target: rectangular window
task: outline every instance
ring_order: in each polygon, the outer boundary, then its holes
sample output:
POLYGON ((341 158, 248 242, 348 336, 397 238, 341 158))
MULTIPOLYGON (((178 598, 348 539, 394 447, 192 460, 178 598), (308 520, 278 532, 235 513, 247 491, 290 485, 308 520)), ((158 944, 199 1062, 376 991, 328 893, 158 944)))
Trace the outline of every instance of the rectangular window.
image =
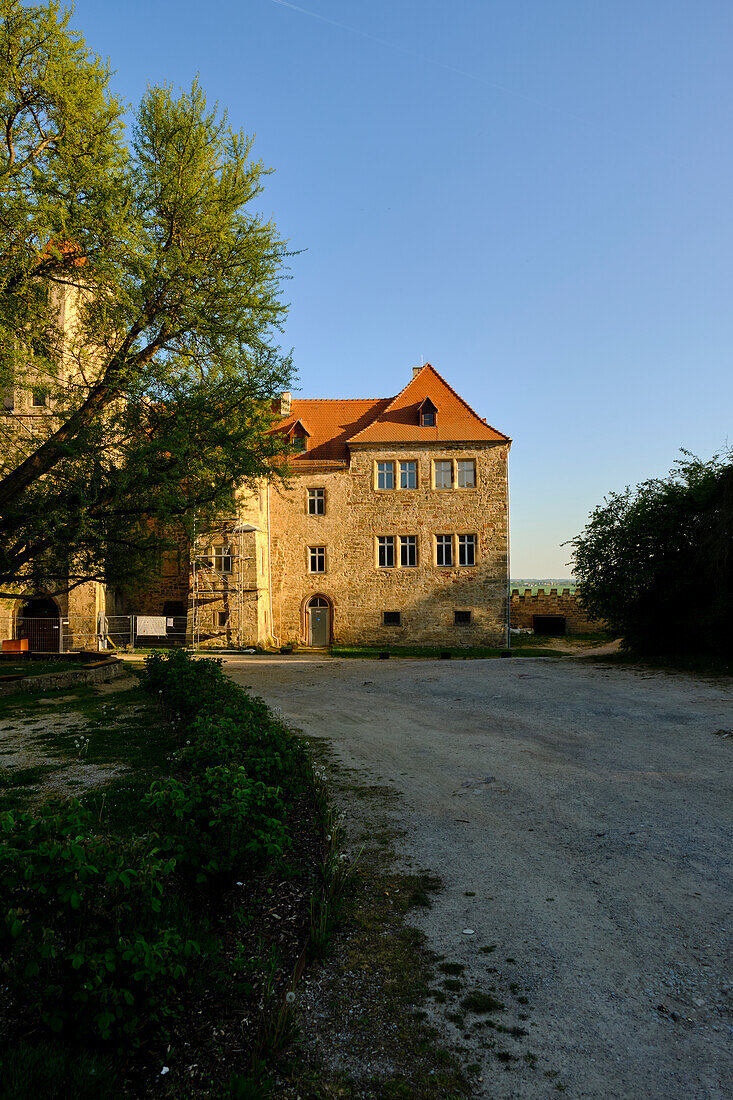
POLYGON ((400 471, 400 489, 415 489, 417 486, 417 461, 404 461, 399 463, 400 471))
POLYGON ((400 536, 400 567, 417 567, 417 536, 400 536))
POLYGON ((421 426, 435 426, 435 412, 431 410, 426 410, 421 413, 421 426))
POLYGON ((435 485, 436 489, 452 487, 452 462, 449 460, 436 460, 434 463, 435 485))
POLYGON ((388 625, 401 626, 401 611, 383 611, 383 623, 386 627, 388 625))
POLYGON ((475 462, 472 460, 458 460, 457 465, 457 482, 459 488, 464 488, 475 487, 476 483, 475 472, 475 462))
POLYGON ((439 566, 452 566, 453 562, 452 537, 450 534, 442 534, 436 536, 436 564, 439 566))
POLYGON ((395 561, 395 540, 394 536, 378 537, 378 565, 382 568, 389 568, 394 567, 395 561))
POLYGON ((377 462, 377 489, 390 490, 394 489, 394 462, 377 462))
POLYGON ((43 391, 34 389, 32 392, 32 407, 46 407, 46 395, 43 391))
POLYGON ((233 551, 231 546, 217 546, 212 549, 213 567, 216 572, 223 573, 231 573, 233 566, 233 551))
POLYGON ((310 573, 321 573, 325 572, 325 547, 321 546, 309 548, 310 573))
POLYGON ((476 561, 476 536, 472 534, 466 535, 459 535, 459 566, 474 566, 476 561))
POLYGON ((229 624, 229 613, 226 611, 220 611, 216 613, 217 619, 217 628, 226 628, 229 624))
POLYGON ((308 488, 308 513, 312 515, 325 515, 325 490, 322 488, 308 488))
POLYGON ((455 625, 466 625, 471 623, 471 610, 454 610, 454 621, 455 625))

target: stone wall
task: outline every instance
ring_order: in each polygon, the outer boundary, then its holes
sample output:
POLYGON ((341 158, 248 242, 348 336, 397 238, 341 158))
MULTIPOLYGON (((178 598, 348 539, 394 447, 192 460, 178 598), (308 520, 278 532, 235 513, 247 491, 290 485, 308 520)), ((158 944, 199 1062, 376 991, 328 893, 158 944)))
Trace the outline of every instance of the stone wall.
POLYGON ((285 488, 271 490, 273 612, 275 633, 280 642, 308 643, 306 605, 317 594, 330 602, 333 641, 345 643, 487 645, 503 645, 506 609, 507 529, 506 478, 507 444, 441 444, 428 450, 410 446, 387 448, 353 447, 350 468, 299 471, 285 488), (477 484, 473 489, 436 489, 431 487, 431 460, 458 457, 476 461, 477 484), (436 534, 474 534, 477 538, 476 566, 438 567, 435 562, 436 534), (416 535, 419 561, 415 568, 380 568, 377 563, 377 538, 381 535, 416 535), (375 462, 415 460, 419 467, 418 488, 409 490, 380 490, 375 487, 375 462), (326 508, 323 516, 308 514, 308 488, 325 488, 326 508), (309 572, 309 549, 312 545, 326 547, 326 571, 318 574, 309 572), (384 611, 400 611, 401 626, 384 626, 384 611), (471 611, 471 623, 455 625, 454 611, 471 611))
POLYGON ((590 618, 580 605, 578 601, 577 593, 569 588, 538 589, 534 593, 530 590, 512 586, 511 593, 511 628, 533 629, 533 616, 564 616, 566 620, 566 633, 571 634, 593 633, 605 629, 605 624, 601 621, 590 618))

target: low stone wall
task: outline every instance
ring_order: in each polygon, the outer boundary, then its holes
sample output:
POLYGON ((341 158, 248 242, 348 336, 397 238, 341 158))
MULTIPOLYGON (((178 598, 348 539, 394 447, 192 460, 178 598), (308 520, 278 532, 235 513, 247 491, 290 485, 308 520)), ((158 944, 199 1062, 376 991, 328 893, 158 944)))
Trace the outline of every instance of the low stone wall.
POLYGON ((28 675, 16 680, 0 683, 0 696, 57 689, 112 681, 124 675, 127 671, 124 664, 121 660, 115 658, 88 668, 35 675, 28 675))
POLYGON ((604 629, 605 625, 602 621, 590 618, 579 604, 577 592, 568 588, 532 589, 513 586, 511 590, 510 605, 511 628, 533 629, 534 616, 564 616, 566 621, 566 633, 571 634, 593 633, 604 629))

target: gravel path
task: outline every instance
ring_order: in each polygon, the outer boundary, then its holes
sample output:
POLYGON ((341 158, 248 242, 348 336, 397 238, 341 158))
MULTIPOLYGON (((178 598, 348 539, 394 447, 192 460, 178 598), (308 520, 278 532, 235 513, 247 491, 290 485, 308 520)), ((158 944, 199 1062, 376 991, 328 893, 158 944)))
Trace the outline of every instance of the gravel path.
POLYGON ((434 951, 465 966, 463 991, 491 988, 506 1006, 500 1034, 461 1022, 447 1023, 440 1004, 433 1008, 435 1022, 463 1045, 465 1060, 483 1066, 476 1096, 546 1098, 565 1090, 567 1096, 684 1099, 733 1097, 731 942, 731 856, 733 736, 733 683, 548 659, 448 662, 257 658, 227 658, 225 669, 310 735, 329 738, 342 763, 358 769, 365 782, 388 783, 400 796, 404 862, 439 873, 446 887, 417 919, 434 951))

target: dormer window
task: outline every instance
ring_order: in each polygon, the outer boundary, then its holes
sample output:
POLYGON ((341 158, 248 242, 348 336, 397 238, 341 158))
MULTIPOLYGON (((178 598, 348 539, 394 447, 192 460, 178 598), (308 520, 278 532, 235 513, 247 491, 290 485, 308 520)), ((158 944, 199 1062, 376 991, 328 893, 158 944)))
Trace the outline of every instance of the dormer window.
POLYGON ((436 425, 437 408, 429 398, 425 398, 419 407, 419 420, 420 426, 428 426, 432 427, 436 425))
POLYGON ((297 452, 301 453, 307 450, 309 437, 309 433, 302 421, 298 420, 290 430, 290 441, 293 447, 297 452))

